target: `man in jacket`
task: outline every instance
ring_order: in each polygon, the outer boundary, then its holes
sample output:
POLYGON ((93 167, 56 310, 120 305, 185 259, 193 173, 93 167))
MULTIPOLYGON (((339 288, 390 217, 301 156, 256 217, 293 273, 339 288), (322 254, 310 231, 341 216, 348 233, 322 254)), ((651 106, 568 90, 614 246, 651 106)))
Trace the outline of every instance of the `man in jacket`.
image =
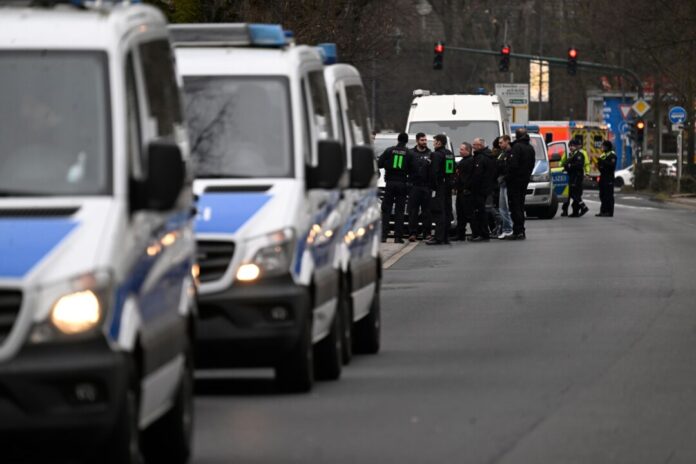
POLYGON ((606 140, 601 143, 603 152, 596 162, 600 173, 599 188, 599 192, 601 204, 600 211, 596 216, 601 217, 613 217, 614 209, 614 182, 617 157, 613 149, 613 145, 611 141, 606 140))
POLYGON ((430 175, 430 183, 433 197, 431 202, 432 208, 433 218, 435 222, 435 235, 425 243, 429 245, 437 245, 449 243, 448 236, 448 231, 449 227, 446 202, 449 197, 447 190, 451 190, 447 173, 448 151, 445 147, 447 142, 447 138, 444 134, 439 134, 434 137, 434 145, 435 151, 431 154, 430 175))
POLYGON ((507 187, 505 179, 508 174, 508 161, 511 155, 511 139, 509 135, 505 134, 498 139, 501 152, 497 161, 497 165, 499 192, 499 204, 498 202, 501 223, 500 232, 497 239, 508 239, 513 236, 513 226, 509 206, 507 187))
POLYGON ((562 206, 562 212, 561 216, 568 216, 568 210, 571 200, 573 212, 570 217, 580 217, 587 213, 589 209, 582 200, 584 176, 589 174, 590 170, 590 162, 587 153, 581 148, 582 142, 576 139, 569 141, 570 154, 562 156, 560 163, 563 168, 567 173, 569 178, 569 196, 562 206))
POLYGON ((473 143, 474 153, 474 169, 472 186, 472 190, 474 198, 474 222, 475 236, 471 239, 475 242, 484 241, 489 241, 490 237, 490 233, 488 215, 488 209, 492 204, 492 196, 494 185, 497 184, 496 163, 491 151, 486 145, 484 139, 480 138, 476 138, 473 143))
POLYGON ((411 168, 411 154, 406 145, 408 141, 408 134, 400 133, 397 138, 398 144, 388 148, 381 154, 378 160, 378 166, 385 170, 385 191, 382 203, 382 242, 386 242, 392 208, 395 206, 395 243, 403 243, 403 230, 405 203, 408 192, 407 187, 408 173, 411 168))
POLYGON ((462 241, 466 241, 466 229, 467 223, 471 228, 473 237, 477 234, 474 228, 473 220, 475 205, 472 189, 472 178, 474 170, 474 158, 472 155, 472 147, 469 143, 465 142, 460 145, 460 152, 461 159, 457 165, 455 187, 456 185, 456 199, 457 229, 456 240, 462 241))
POLYGON ((508 172, 505 178, 505 182, 508 190, 508 198, 510 211, 513 223, 513 235, 508 239, 519 240, 524 240, 526 237, 525 224, 525 215, 524 211, 526 192, 534 166, 535 158, 535 150, 530 144, 530 138, 525 128, 518 128, 515 135, 516 139, 512 145, 512 149, 508 157, 507 168, 508 172))
POLYGON ((416 144, 411 150, 411 154, 412 162, 409 174, 411 186, 408 202, 409 220, 409 241, 413 242, 416 241, 419 214, 422 219, 422 229, 423 237, 429 236, 432 228, 432 222, 429 208, 431 196, 429 177, 431 151, 427 145, 427 139, 425 133, 418 133, 416 136, 416 144))

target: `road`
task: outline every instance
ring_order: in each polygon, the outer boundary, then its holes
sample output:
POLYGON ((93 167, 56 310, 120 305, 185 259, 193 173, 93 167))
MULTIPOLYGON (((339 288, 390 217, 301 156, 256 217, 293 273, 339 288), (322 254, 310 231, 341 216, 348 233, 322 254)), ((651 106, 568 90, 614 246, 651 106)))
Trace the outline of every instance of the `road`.
POLYGON ((528 221, 528 239, 523 242, 466 243, 443 247, 418 246, 386 271, 383 289, 383 352, 375 357, 356 357, 339 382, 321 383, 310 395, 280 395, 274 391, 269 371, 253 377, 198 381, 196 463, 488 463, 695 463, 696 459, 696 294, 694 274, 696 211, 653 203, 635 196, 618 202, 614 219, 594 218, 599 206, 593 192, 587 196, 591 214, 579 219, 558 217, 550 221, 528 221))

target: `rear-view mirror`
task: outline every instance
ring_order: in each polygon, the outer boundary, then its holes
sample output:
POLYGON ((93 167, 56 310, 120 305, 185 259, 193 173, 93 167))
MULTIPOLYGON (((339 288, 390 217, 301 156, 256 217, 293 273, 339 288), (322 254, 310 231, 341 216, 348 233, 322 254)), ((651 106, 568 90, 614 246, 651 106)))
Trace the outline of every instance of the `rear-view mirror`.
POLYGON ((550 155, 549 160, 552 162, 557 162, 561 161, 562 157, 561 154, 557 153, 554 153, 550 155))
POLYGON ((142 209, 158 211, 166 211, 173 208, 182 190, 185 180, 185 167, 183 157, 179 147, 175 142, 163 141, 152 141, 147 148, 147 178, 142 185, 142 209))
POLYGON ((345 168, 344 162, 343 147, 340 142, 329 140, 321 140, 318 145, 318 162, 316 166, 308 166, 306 170, 306 180, 308 189, 332 189, 336 188, 345 168))
POLYGON ((352 148, 351 157, 350 187, 359 189, 366 188, 371 184, 376 174, 376 169, 374 153, 373 149, 368 146, 357 146, 352 148))

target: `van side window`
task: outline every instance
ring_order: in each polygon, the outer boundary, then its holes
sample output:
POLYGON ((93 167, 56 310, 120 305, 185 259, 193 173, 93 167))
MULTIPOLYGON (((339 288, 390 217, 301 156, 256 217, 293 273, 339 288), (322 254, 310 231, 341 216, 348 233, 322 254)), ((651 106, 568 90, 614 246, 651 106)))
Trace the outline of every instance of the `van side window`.
POLYGON ((319 71, 315 71, 308 74, 309 89, 312 102, 314 122, 317 128, 319 140, 333 139, 332 121, 327 91, 324 78, 323 72, 319 71))
POLYGON ((141 160, 142 144, 137 84, 133 54, 130 51, 126 59, 126 72, 125 77, 127 108, 126 109, 128 145, 127 145, 129 164, 131 167, 130 175, 137 179, 142 177, 141 160))
POLYGON ((178 86, 175 76, 174 59, 168 42, 164 39, 159 39, 141 44, 139 48, 145 86, 147 95, 149 115, 154 126, 154 133, 156 137, 174 136, 174 126, 182 124, 182 112, 178 86))
POLYGON ((345 136, 344 138, 345 133, 343 113, 344 110, 340 92, 338 91, 336 92, 337 112, 338 119, 337 123, 338 131, 337 138, 341 143, 345 144, 345 136))
POLYGON ((302 99, 302 106, 304 130, 305 137, 306 143, 302 144, 305 148, 305 152, 304 154, 306 163, 310 161, 312 151, 310 147, 312 146, 311 123, 310 116, 309 102, 307 94, 307 83, 305 79, 302 79, 301 83, 302 99))
POLYGON ((348 102, 348 116, 354 145, 370 145, 370 129, 368 119, 368 113, 365 95, 362 86, 353 85, 346 87, 346 94, 348 102))

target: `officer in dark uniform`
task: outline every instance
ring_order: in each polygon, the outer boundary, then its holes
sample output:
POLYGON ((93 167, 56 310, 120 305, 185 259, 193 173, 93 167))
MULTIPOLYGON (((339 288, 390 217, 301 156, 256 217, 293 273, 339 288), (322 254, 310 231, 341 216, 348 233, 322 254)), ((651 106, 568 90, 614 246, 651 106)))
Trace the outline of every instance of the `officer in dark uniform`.
POLYGON ((600 201, 601 201, 600 213, 596 214, 597 217, 613 217, 614 209, 614 182, 617 157, 613 149, 613 145, 611 141, 606 140, 602 142, 603 153, 598 159, 597 166, 600 173, 599 188, 600 201))
POLYGON ((563 155, 560 164, 568 174, 569 180, 569 200, 563 204, 562 211, 562 216, 568 216, 568 207, 571 201, 573 212, 570 217, 580 217, 587 213, 589 209, 582 200, 583 188, 583 182, 585 174, 589 172, 589 160, 585 152, 581 148, 582 142, 576 139, 569 141, 570 153, 568 156, 563 155))
MULTIPOLYGON (((433 197, 431 203, 432 207, 431 209, 435 223, 435 235, 425 243, 429 245, 437 245, 449 243, 448 236, 449 225, 448 220, 446 202, 451 196, 447 194, 451 188, 447 174, 447 164, 448 160, 446 147, 447 139, 444 134, 439 134, 434 137, 434 145, 435 151, 431 154, 430 177, 430 182, 433 197)), ((452 163, 451 170, 454 174, 454 167, 452 163)), ((450 160, 453 164, 454 159, 450 160)))
POLYGON ((425 133, 418 133, 416 136, 416 144, 411 150, 411 156, 412 162, 409 174, 409 178, 411 185, 408 201, 409 221, 409 241, 413 242, 416 241, 418 229, 418 219, 420 214, 422 219, 423 231, 422 229, 423 237, 428 237, 432 229, 432 220, 430 214, 430 205, 431 193, 429 181, 429 176, 431 151, 427 145, 427 139, 425 133))
POLYGON ((385 170, 385 191, 381 206, 382 212, 382 243, 386 242, 392 208, 395 207, 395 243, 404 243, 403 238, 404 212, 408 190, 407 186, 408 174, 411 168, 411 152, 406 146, 408 139, 408 134, 400 133, 397 138, 398 144, 385 150, 378 159, 378 166, 385 170))
POLYGON ((466 241, 466 229, 467 223, 471 227, 472 235, 476 235, 473 220, 475 205, 474 197, 472 189, 472 181, 474 169, 474 158, 472 154, 472 147, 469 143, 465 142, 460 145, 460 153, 461 159, 457 165, 456 172, 456 193, 457 231, 456 240, 462 241, 466 241))
MULTIPOLYGON (((452 193, 455 188, 456 178, 456 159, 454 153, 447 148, 449 144, 446 141, 444 149, 445 153, 445 180, 447 185, 445 205, 447 214, 446 229, 447 236, 449 239, 450 225, 454 219, 453 203, 452 198, 452 193)), ((449 242, 448 238, 447 242, 449 242)))

